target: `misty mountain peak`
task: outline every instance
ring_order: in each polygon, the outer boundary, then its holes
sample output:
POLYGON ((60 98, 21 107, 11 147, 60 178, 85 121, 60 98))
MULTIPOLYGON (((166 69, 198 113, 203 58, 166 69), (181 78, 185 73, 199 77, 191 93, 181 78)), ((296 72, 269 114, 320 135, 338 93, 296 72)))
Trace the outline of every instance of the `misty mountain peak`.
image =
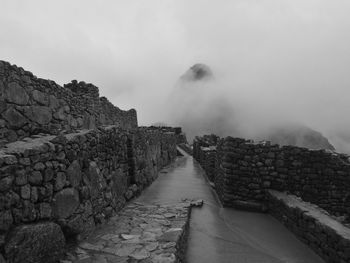
POLYGON ((182 80, 191 81, 199 81, 203 80, 210 79, 213 77, 213 74, 209 66, 206 65, 201 63, 196 63, 198 64, 195 64, 186 71, 181 77, 182 80))

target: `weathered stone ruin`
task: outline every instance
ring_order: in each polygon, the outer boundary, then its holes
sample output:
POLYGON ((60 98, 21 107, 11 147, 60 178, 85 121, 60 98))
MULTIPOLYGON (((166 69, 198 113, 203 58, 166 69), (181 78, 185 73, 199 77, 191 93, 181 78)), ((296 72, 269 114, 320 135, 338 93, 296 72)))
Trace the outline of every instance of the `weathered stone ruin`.
POLYGON ((122 209, 126 202, 138 194, 157 177, 158 171, 163 167, 173 161, 177 154, 176 142, 183 137, 181 130, 169 128, 165 130, 137 126, 136 110, 123 111, 114 106, 105 98, 100 98, 98 88, 91 84, 74 81, 62 87, 54 82, 37 78, 31 73, 6 62, 0 61, 0 132, 0 263, 5 259, 9 262, 57 262, 61 257, 67 242, 85 237, 98 225, 122 209))
POLYGON ((0 112, 1 116, 0 129, 0 140, 1 144, 13 141, 43 132, 47 134, 57 134, 63 131, 69 132, 80 129, 92 129, 104 125, 116 125, 125 129, 132 129, 137 127, 137 119, 135 110, 123 111, 116 107, 103 97, 99 98, 99 90, 96 86, 82 82, 73 81, 63 87, 52 81, 38 78, 30 72, 4 61, 0 61, 0 112))
MULTIPOLYGON (((68 244, 79 241, 79 247, 93 252, 95 258, 102 251, 110 256, 138 262, 152 257, 160 262, 183 262, 186 238, 189 225, 190 207, 198 202, 187 202, 171 205, 151 205, 139 204, 131 200, 156 179, 161 168, 173 162, 179 152, 177 146, 189 153, 201 164, 224 206, 270 213, 280 221, 328 262, 350 262, 350 162, 348 156, 324 150, 313 150, 292 146, 279 146, 266 142, 260 143, 232 137, 221 138, 215 135, 196 137, 191 149, 180 127, 139 127, 135 110, 124 111, 116 107, 105 98, 99 96, 99 90, 95 85, 74 81, 61 87, 53 81, 36 78, 33 74, 6 62, 0 61, 0 263, 34 262, 43 263, 57 262, 62 259, 68 244), (99 236, 107 242, 103 246, 90 235, 97 226, 108 221, 118 231, 99 236), (116 249, 115 244, 129 242, 132 246, 130 252, 121 245, 116 249), (134 231, 142 220, 147 223, 140 233, 134 231), (154 229, 154 219, 164 228, 154 229), (159 234, 145 232, 147 227, 159 234), (88 237, 93 238, 88 242, 80 242, 88 237)), ((84 251, 74 257, 84 257, 84 251)))
POLYGON ((214 181, 215 176, 216 172, 216 165, 217 167, 216 160, 216 146, 218 142, 219 138, 218 136, 211 134, 213 135, 205 135, 202 137, 196 137, 193 144, 193 155, 201 165, 206 172, 206 174, 208 177, 210 181, 214 181))
POLYGON ((214 135, 209 135, 195 138, 193 145, 193 155, 207 173, 209 179, 214 182, 216 191, 221 201, 224 206, 257 211, 268 211, 283 223, 303 241, 328 262, 350 262, 350 230, 346 225, 350 220, 350 164, 348 156, 324 150, 313 150, 292 146, 286 146, 272 145, 268 142, 256 143, 250 140, 228 137, 221 139, 214 135))

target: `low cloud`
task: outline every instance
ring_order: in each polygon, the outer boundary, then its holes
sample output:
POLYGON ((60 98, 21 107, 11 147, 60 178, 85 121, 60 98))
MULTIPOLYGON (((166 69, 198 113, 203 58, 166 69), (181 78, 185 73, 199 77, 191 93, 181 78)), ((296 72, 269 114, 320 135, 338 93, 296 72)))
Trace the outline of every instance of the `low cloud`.
MULTIPOLYGON (((304 124, 323 133, 340 149, 348 140, 344 134, 350 134, 349 114, 350 76, 348 69, 350 62, 350 18, 348 14, 350 2, 343 0, 328 1, 324 0, 296 1, 255 0, 221 1, 195 0, 113 1, 65 0, 57 2, 42 0, 27 1, 23 0, 3 0, 1 4, 2 14, 0 21, 0 58, 23 67, 40 77, 52 79, 63 85, 73 79, 91 82, 100 87, 100 93, 122 108, 137 108, 140 124, 149 124, 159 121, 168 121, 175 108, 166 110, 179 78, 190 66, 199 62, 210 65, 218 82, 213 89, 200 95, 186 107, 189 96, 173 100, 174 107, 181 109, 188 107, 198 108, 190 113, 217 119, 216 126, 222 126, 222 118, 236 120, 232 132, 246 131, 246 138, 258 131, 266 129, 274 123, 286 121, 304 124), (206 102, 209 110, 202 109, 206 102), (230 116, 223 116, 224 112, 230 112, 230 116)), ((203 126, 207 124, 204 117, 203 126)))

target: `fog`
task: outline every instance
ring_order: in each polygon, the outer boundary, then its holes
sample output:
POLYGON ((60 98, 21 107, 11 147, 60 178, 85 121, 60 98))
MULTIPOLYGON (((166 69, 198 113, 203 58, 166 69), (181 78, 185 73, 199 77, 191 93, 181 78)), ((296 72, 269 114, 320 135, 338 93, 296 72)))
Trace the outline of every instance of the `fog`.
MULTIPOLYGON (((301 123, 326 135, 339 151, 350 151, 349 97, 350 77, 349 71, 350 59, 350 1, 302 0, 241 0, 231 1, 187 0, 115 1, 110 0, 96 1, 81 0, 69 1, 34 0, 30 1, 0 0, 2 13, 0 17, 0 58, 23 67, 40 77, 52 79, 62 85, 76 78, 99 86, 101 95, 108 97, 114 104, 123 109, 136 108, 140 125, 146 125, 160 121, 175 125, 181 116, 205 116, 216 121, 214 125, 242 132, 248 137, 263 133, 273 125, 280 123, 301 123), (204 63, 211 68, 215 77, 215 83, 194 88, 183 96, 178 97, 182 92, 177 92, 179 77, 195 63, 204 63)), ((205 122, 206 118, 201 118, 203 126, 213 125, 205 122)))

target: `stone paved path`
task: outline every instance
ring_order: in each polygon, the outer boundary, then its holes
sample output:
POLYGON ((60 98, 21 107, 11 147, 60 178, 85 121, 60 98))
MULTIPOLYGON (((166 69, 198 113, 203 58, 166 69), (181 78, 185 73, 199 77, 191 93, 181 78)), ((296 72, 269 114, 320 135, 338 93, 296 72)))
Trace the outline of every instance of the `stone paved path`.
POLYGON ((140 262, 145 263, 149 262, 164 263, 182 262, 185 255, 186 242, 191 206, 196 206, 201 205, 201 202, 194 202, 188 201, 169 205, 147 205, 137 202, 133 202, 129 204, 117 215, 111 218, 107 224, 96 230, 88 239, 83 241, 73 250, 67 253, 67 258, 60 263, 115 263, 140 262))

